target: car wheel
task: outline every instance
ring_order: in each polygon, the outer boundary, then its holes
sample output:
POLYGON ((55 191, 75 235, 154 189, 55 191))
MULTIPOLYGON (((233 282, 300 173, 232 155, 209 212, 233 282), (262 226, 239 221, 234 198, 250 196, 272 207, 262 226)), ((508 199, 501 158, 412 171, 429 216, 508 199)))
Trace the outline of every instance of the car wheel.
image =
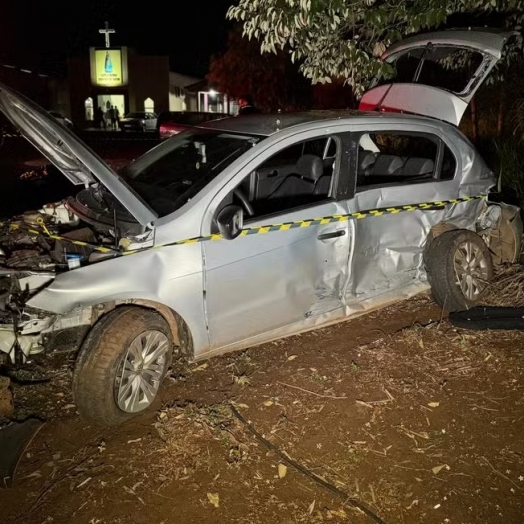
POLYGON ((121 307, 111 312, 101 319, 91 330, 81 348, 75 367, 73 382, 73 397, 79 413, 85 418, 99 425, 115 425, 123 422, 149 407, 154 401, 163 380, 172 363, 173 344, 171 332, 164 318, 155 311, 134 307, 121 307))
POLYGON ((493 266, 490 252, 484 241, 475 233, 465 230, 454 230, 440 235, 432 242, 426 262, 429 283, 430 283, 434 300, 445 310, 450 312, 466 310, 475 305, 479 299, 488 282, 493 277, 493 266))

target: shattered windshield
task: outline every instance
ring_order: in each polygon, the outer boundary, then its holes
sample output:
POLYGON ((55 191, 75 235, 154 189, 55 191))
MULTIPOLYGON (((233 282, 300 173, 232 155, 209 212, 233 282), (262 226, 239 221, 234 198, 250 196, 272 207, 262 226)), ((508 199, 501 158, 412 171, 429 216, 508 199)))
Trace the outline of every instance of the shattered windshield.
POLYGON ((230 164, 246 151, 259 142, 260 137, 210 130, 199 129, 184 132, 156 147, 128 166, 121 173, 126 181, 160 217, 168 215, 183 205, 230 164))

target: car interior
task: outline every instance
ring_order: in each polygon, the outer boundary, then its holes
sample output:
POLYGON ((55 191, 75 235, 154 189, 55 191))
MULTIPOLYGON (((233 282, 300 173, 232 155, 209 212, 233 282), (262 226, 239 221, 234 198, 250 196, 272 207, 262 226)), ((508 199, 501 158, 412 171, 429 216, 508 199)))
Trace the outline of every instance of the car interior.
MULTIPOLYGON (((243 208, 246 220, 272 214, 325 200, 330 197, 338 149, 338 139, 334 137, 325 137, 292 146, 273 156, 247 177, 223 203, 220 207, 233 203, 239 205, 243 208)), ((440 143, 439 138, 416 134, 391 133, 367 133, 361 136, 358 149, 358 167, 356 183, 356 192, 375 187, 404 184, 437 179, 436 167, 440 143)), ((456 170, 456 159, 444 143, 443 161, 438 174, 438 180, 448 180, 453 178, 456 170)))
POLYGON ((237 188, 228 203, 235 203, 242 206, 247 214, 246 218, 262 216, 325 200, 330 194, 336 159, 338 143, 334 137, 323 138, 308 141, 289 147, 272 157, 249 175, 237 188))
MULTIPOLYGON (((418 135, 384 134, 367 134, 362 136, 359 144, 358 155, 357 190, 364 187, 397 184, 412 183, 418 181, 429 180, 435 178, 435 168, 438 149, 438 142, 428 137, 418 135)), ((447 162, 451 162, 450 157, 447 162)))

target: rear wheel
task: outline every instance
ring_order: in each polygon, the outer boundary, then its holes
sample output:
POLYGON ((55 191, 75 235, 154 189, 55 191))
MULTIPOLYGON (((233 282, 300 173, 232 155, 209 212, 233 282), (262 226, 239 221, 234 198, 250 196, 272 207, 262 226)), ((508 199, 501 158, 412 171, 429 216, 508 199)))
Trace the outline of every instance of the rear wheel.
POLYGON ((493 266, 490 252, 484 241, 475 233, 465 230, 454 230, 440 235, 431 244, 426 261, 429 282, 431 286, 433 297, 440 306, 447 311, 459 311, 468 309, 477 303, 488 282, 493 277, 493 266))
POLYGON ((108 314, 93 327, 82 347, 75 368, 73 383, 73 395, 78 410, 83 417, 95 423, 103 425, 113 425, 121 423, 149 407, 154 402, 162 382, 172 362, 173 344, 170 329, 163 317, 154 311, 135 307, 121 307, 108 314))

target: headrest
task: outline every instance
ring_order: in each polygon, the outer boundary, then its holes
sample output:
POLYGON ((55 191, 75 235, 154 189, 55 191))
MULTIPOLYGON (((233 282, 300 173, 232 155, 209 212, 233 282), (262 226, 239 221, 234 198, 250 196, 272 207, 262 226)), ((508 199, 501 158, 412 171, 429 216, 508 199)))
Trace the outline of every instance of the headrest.
POLYGON ((323 174, 323 163, 320 157, 314 155, 306 154, 299 158, 296 165, 296 170, 299 175, 305 178, 312 180, 316 182, 323 174))

